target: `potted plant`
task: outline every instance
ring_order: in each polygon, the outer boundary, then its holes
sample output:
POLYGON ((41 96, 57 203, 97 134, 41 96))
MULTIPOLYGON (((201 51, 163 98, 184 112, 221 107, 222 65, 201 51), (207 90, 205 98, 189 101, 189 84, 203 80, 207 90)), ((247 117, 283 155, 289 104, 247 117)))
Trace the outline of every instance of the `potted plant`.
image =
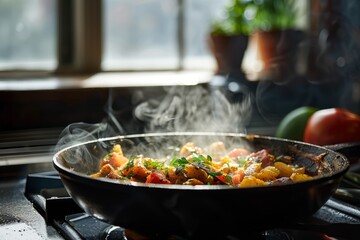
POLYGON ((244 14, 251 1, 247 0, 233 0, 225 7, 223 16, 221 19, 217 19, 212 23, 209 36, 209 45, 217 64, 216 74, 226 74, 232 72, 238 73, 241 72, 241 66, 243 57, 248 45, 250 29, 250 24, 249 19, 246 18, 244 14))
POLYGON ((274 74, 282 74, 286 71, 294 72, 296 53, 299 44, 304 36, 303 32, 296 29, 296 22, 298 14, 298 11, 295 0, 254 0, 253 3, 254 13, 254 17, 252 21, 252 37, 257 46, 258 60, 262 61, 263 73, 269 78, 274 77, 274 74))

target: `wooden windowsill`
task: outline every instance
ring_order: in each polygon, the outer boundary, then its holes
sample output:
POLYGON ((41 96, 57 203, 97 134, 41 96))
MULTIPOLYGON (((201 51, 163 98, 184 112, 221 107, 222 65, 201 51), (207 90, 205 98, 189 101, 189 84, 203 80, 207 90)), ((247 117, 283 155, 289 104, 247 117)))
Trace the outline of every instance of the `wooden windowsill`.
POLYGON ((162 72, 117 72, 99 73, 89 76, 65 76, 21 77, 7 77, 0 78, 0 91, 20 91, 43 90, 74 89, 112 88, 133 87, 150 87, 163 86, 186 85, 195 85, 209 82, 213 76, 213 72, 209 71, 166 71, 162 72))

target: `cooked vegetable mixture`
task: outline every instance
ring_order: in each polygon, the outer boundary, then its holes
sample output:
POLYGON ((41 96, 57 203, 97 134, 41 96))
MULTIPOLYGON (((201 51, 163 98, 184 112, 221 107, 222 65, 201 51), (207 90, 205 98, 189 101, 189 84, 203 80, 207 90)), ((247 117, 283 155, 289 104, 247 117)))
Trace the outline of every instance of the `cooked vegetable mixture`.
POLYGON ((227 151, 223 142, 215 142, 203 149, 191 142, 188 142, 178 150, 176 156, 169 156, 162 159, 156 159, 141 155, 128 157, 124 155, 120 145, 114 145, 112 152, 108 154, 101 160, 99 172, 91 175, 91 177, 98 178, 106 178, 147 183, 164 184, 201 185, 227 185, 235 187, 244 187, 259 186, 280 183, 304 181, 313 177, 305 173, 305 168, 293 164, 293 159, 289 156, 273 156, 266 148, 256 152, 250 152, 243 148, 235 148, 230 151, 227 151))

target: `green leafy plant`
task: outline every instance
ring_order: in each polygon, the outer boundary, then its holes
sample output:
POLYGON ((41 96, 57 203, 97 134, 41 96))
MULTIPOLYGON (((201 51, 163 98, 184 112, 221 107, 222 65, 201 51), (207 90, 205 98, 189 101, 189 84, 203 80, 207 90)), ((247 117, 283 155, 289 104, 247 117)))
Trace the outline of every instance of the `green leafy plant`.
POLYGON ((217 19, 212 23, 211 28, 211 35, 229 36, 238 35, 238 34, 249 35, 250 31, 250 21, 246 17, 245 12, 249 6, 253 4, 251 0, 233 0, 224 8, 224 15, 221 19, 217 19))
POLYGON ((253 0, 253 6, 255 14, 250 27, 254 30, 265 30, 263 31, 274 30, 288 29, 295 26, 296 20, 298 14, 297 10, 295 6, 296 0, 253 0))
POLYGON ((214 35, 229 36, 242 34, 243 35, 248 35, 256 30, 278 30, 291 28, 295 26, 297 15, 297 10, 295 6, 296 0, 233 0, 224 8, 224 16, 220 19, 216 19, 211 26, 211 34, 214 35))

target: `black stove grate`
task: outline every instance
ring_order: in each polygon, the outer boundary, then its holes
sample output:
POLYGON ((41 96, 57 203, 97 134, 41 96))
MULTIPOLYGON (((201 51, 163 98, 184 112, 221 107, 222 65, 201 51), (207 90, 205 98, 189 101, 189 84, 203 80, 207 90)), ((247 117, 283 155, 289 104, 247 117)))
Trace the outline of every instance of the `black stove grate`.
MULTIPOLYGON (((43 216, 47 224, 52 226, 63 235, 65 239, 85 239, 96 240, 105 239, 109 240, 114 239, 145 239, 147 238, 134 232, 101 221, 85 213, 73 200, 67 193, 57 172, 46 172, 37 174, 29 174, 26 181, 25 194, 29 201, 33 203, 34 208, 43 216)), ((317 212, 310 218, 304 222, 295 224, 279 229, 273 229, 259 233, 249 233, 248 239, 286 240, 289 239, 324 239, 328 236, 338 239, 356 239, 360 234, 360 208, 332 198, 317 212)), ((175 236, 163 236, 159 235, 156 239, 184 239, 183 237, 175 236)), ((227 236, 223 239, 240 239, 239 237, 233 236, 227 236)), ((208 234, 214 236, 212 232, 208 234)))
POLYGON ((113 239, 126 239, 124 233, 124 229, 100 221, 95 218, 90 216, 83 212, 67 193, 57 173, 55 172, 46 172, 48 173, 32 174, 28 175, 25 188, 25 196, 32 202, 34 207, 46 220, 47 224, 51 225, 64 236, 65 239, 87 239, 91 240, 106 239, 110 240, 113 239))

